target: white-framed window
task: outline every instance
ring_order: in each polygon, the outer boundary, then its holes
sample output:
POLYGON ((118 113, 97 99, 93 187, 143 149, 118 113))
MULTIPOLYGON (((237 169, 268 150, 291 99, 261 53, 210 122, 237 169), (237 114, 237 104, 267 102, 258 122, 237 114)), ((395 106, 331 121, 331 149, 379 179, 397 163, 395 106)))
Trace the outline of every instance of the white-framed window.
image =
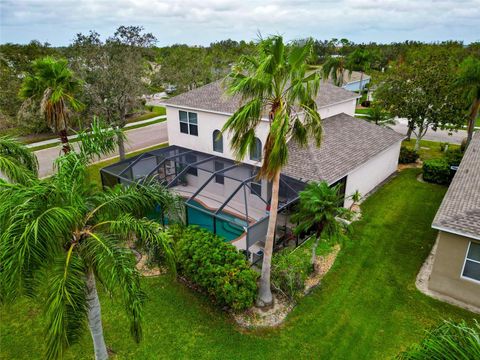
POLYGON ((180 130, 181 133, 189 134, 191 135, 198 136, 198 120, 197 113, 184 111, 180 110, 179 112, 180 130))
POLYGON ((220 131, 221 130, 215 130, 212 135, 213 147, 213 151, 221 153, 223 153, 223 136, 220 131))
POLYGON ((470 280, 480 283, 480 243, 472 241, 470 241, 467 251, 461 277, 470 280))
POLYGON ((261 140, 255 137, 253 146, 251 147, 250 152, 250 159, 256 161, 260 161, 262 157, 262 144, 261 140))

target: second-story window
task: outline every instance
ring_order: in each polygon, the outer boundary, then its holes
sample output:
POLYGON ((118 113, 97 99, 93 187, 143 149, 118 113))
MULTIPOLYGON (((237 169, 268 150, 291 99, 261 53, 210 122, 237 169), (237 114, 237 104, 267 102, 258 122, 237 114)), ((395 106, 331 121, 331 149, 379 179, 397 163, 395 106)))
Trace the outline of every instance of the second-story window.
POLYGON ((256 139, 255 137, 253 146, 250 149, 250 159, 256 161, 260 161, 262 156, 262 142, 257 137, 256 139))
POLYGON ((223 153, 223 137, 220 131, 219 130, 215 130, 213 133, 213 151, 223 153))
POLYGON ((180 132, 183 133, 198 136, 198 122, 197 113, 192 112, 182 111, 180 109, 179 113, 180 127, 180 132))

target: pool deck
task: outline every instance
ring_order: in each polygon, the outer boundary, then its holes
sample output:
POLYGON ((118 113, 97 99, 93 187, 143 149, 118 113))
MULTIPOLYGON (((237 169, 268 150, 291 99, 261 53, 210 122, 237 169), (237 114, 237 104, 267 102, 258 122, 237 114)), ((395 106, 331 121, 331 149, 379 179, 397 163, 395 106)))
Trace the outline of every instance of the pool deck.
MULTIPOLYGON (((216 210, 223 204, 226 199, 226 197, 209 192, 203 191, 195 197, 195 200, 199 201, 206 207, 212 210, 216 210)), ((227 212, 241 219, 246 219, 245 209, 245 205, 232 199, 225 207, 223 211, 227 212)), ((248 223, 254 223, 267 215, 265 209, 259 209, 248 205, 248 223)), ((183 197, 191 197, 198 189, 198 187, 186 185, 187 186, 179 185, 171 188, 183 197)))

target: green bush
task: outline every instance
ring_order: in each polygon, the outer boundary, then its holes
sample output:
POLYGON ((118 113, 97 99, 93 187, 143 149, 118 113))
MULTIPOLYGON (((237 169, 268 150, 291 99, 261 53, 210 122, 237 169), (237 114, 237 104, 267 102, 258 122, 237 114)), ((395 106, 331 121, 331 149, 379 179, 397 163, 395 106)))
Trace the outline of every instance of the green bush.
POLYGON ((451 150, 447 150, 445 153, 445 158, 447 162, 450 166, 458 166, 460 163, 463 157, 463 152, 460 150, 462 149, 455 149, 451 150))
POLYGON ((451 181, 453 176, 452 171, 449 164, 446 159, 442 158, 440 159, 436 159, 426 160, 423 164, 423 180, 434 183, 448 185, 451 181))
POLYGON ((305 285, 305 281, 311 272, 310 257, 302 252, 298 253, 293 253, 292 250, 287 248, 274 255, 272 261, 272 281, 274 285, 285 293, 291 300, 297 300, 302 295, 305 285))
POLYGON ((414 150, 405 146, 402 146, 400 150, 399 161, 400 164, 405 164, 414 163, 419 158, 419 154, 414 150))
POLYGON ((200 287, 213 297, 219 305, 228 306, 234 310, 242 310, 253 306, 257 293, 257 282, 258 274, 250 268, 250 264, 244 256, 232 245, 223 241, 223 239, 206 230, 195 227, 187 227, 182 229, 173 226, 170 233, 174 237, 178 271, 192 282, 200 287))

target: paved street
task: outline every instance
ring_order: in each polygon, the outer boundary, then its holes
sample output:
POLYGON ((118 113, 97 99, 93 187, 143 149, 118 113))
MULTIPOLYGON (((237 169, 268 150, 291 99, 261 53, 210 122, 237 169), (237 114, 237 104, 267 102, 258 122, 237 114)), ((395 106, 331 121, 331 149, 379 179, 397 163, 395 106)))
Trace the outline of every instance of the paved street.
MULTIPOLYGON (((447 142, 455 144, 461 144, 462 139, 466 138, 467 134, 465 130, 461 130, 450 132, 446 130, 442 130, 438 129, 436 132, 431 129, 429 129, 423 139, 426 140, 441 142, 447 142)), ((407 119, 396 119, 397 123, 396 125, 389 125, 392 129, 402 134, 406 134, 407 130, 407 119)), ((412 133, 412 139, 416 138, 412 133)))
MULTIPOLYGON (((126 149, 127 152, 134 151, 144 148, 150 147, 168 141, 167 126, 166 121, 164 122, 158 123, 140 128, 126 131, 127 138, 126 149)), ((54 161, 58 156, 61 150, 61 145, 47 149, 41 150, 35 152, 39 162, 39 176, 44 177, 53 174, 53 165, 54 161)))

